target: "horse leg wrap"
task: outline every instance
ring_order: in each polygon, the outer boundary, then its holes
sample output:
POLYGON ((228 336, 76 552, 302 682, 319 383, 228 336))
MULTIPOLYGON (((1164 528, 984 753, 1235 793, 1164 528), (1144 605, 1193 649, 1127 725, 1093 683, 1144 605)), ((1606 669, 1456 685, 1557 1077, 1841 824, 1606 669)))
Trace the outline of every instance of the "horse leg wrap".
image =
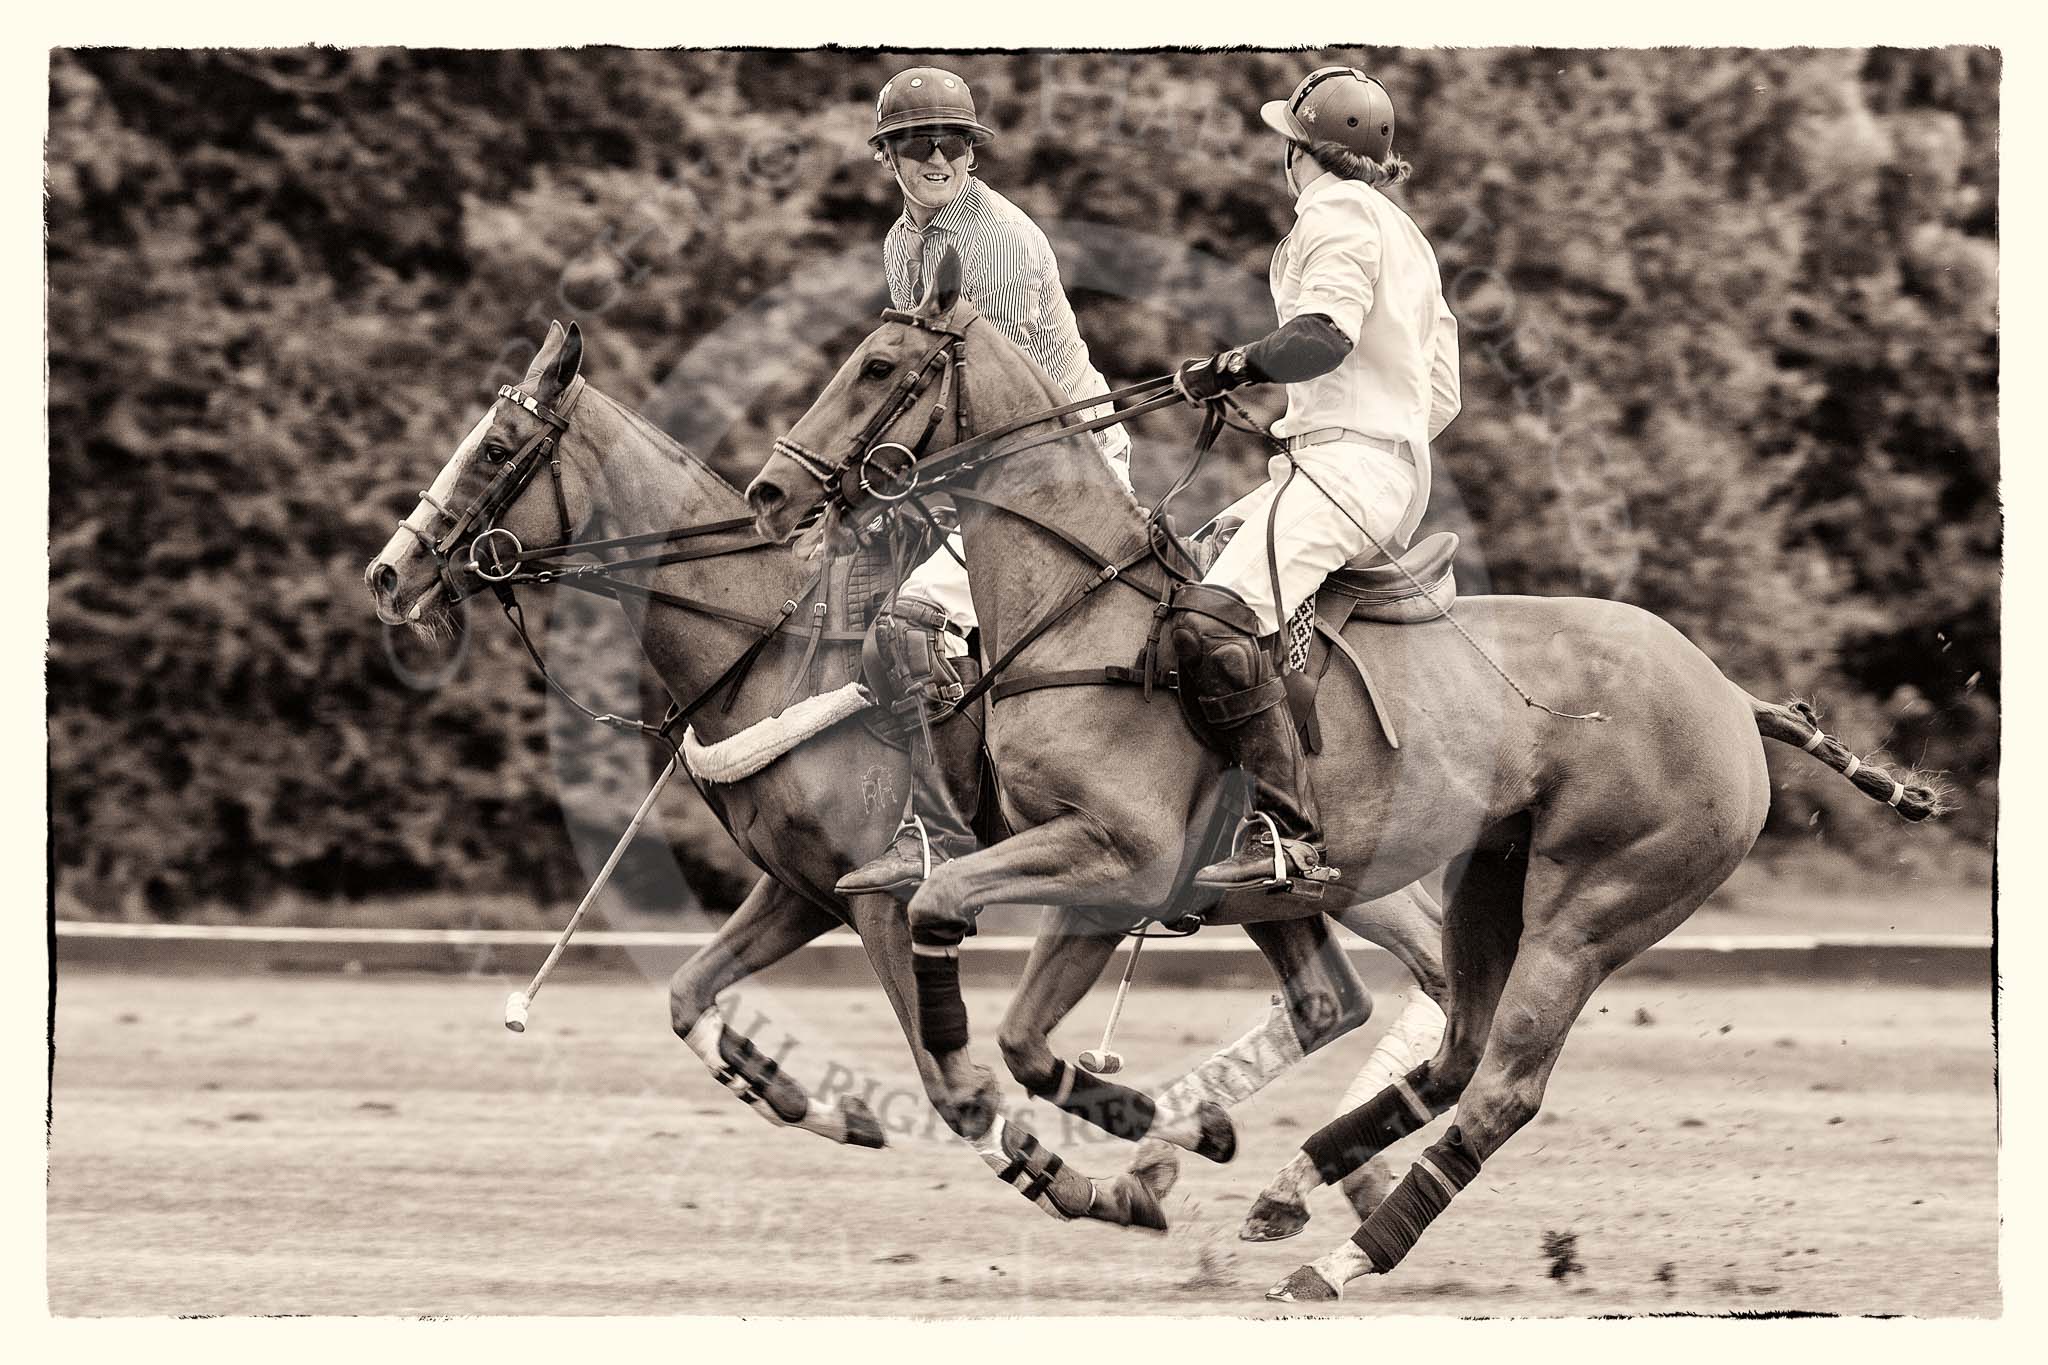
POLYGON ((1398 1077, 1366 1103, 1331 1121, 1303 1142, 1301 1150, 1309 1156, 1325 1183, 1336 1183, 1389 1146, 1425 1126, 1433 1116, 1415 1089, 1423 1082, 1427 1068, 1419 1066, 1404 1077, 1398 1077))
POLYGON ((1418 989, 1396 1016, 1344 1093, 1332 1114, 1339 1117, 1371 1100, 1394 1081, 1433 1059, 1448 1024, 1442 1008, 1428 995, 1418 989))
POLYGON ((1386 1274, 1398 1264, 1428 1226, 1480 1170, 1480 1159, 1464 1144, 1459 1128, 1454 1125, 1445 1138, 1428 1148, 1406 1177, 1353 1235, 1352 1241, 1370 1260, 1374 1273, 1386 1274))
POLYGON ((726 1028, 722 1015, 714 1004, 699 1017, 685 1036, 686 1044, 710 1070, 716 1080, 775 1126, 793 1126, 845 1145, 882 1147, 886 1139, 872 1114, 858 1098, 847 1096, 834 1109, 812 1103, 801 1085, 782 1071, 776 1060, 759 1051, 747 1038, 726 1028))
POLYGON ((998 1116, 981 1138, 968 1141, 1000 1180, 1018 1189, 1030 1201, 1051 1216, 1063 1221, 1086 1216, 1093 1199, 1093 1185, 1086 1177, 1070 1169, 1057 1154, 1043 1147, 1029 1131, 998 1116))
POLYGON ((1156 1114, 1155 1100, 1143 1093, 1087 1073, 1055 1057, 1049 1080, 1028 1088, 1029 1092, 1117 1137, 1139 1142, 1149 1134, 1156 1114))
POLYGON ((728 1030, 716 1005, 703 1012, 685 1036, 686 1045, 697 1055, 718 1082, 776 1126, 799 1124, 807 1116, 808 1100, 799 1087, 780 1087, 773 1085, 781 1070, 774 1060, 759 1052, 746 1038, 728 1030))
POLYGON ((969 1044, 969 1023, 961 992, 957 948, 913 944, 913 964, 917 990, 919 1027, 925 1049, 936 1056, 951 1053, 969 1044))
POLYGON ((1199 1109, 1205 1101, 1227 1109, 1249 1097, 1302 1059, 1304 1054, 1287 1007, 1276 999, 1266 1019, 1158 1095, 1151 1135, 1191 1150, 1200 1139, 1199 1109))

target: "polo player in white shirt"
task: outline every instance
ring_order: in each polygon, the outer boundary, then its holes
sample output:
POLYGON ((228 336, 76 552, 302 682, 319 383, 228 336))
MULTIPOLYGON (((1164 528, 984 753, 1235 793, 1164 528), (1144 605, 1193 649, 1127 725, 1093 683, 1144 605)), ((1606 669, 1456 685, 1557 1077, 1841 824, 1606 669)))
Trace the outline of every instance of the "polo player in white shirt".
POLYGON ((1183 365, 1180 382, 1191 397, 1206 400, 1242 383, 1287 383, 1287 414, 1272 428, 1285 447, 1268 462, 1269 481, 1222 513, 1244 521, 1198 587, 1183 588, 1169 626, 1181 679, 1180 701, 1197 733, 1253 779, 1255 809, 1266 814, 1238 854, 1201 870, 1198 883, 1233 890, 1272 883, 1274 828, 1292 875, 1328 880, 1317 810, 1273 658, 1258 637, 1273 636, 1330 573, 1371 548, 1396 553, 1406 547, 1423 514, 1430 487, 1430 443, 1457 414, 1460 403, 1456 323, 1443 298, 1437 261, 1421 230, 1381 189, 1406 179, 1410 167, 1392 153, 1394 112, 1387 90, 1359 70, 1335 65, 1311 72, 1286 100, 1264 104, 1261 119, 1288 141, 1283 162, 1297 222, 1273 255, 1269 280, 1281 327, 1251 345, 1183 365), (1277 586, 1268 558, 1269 535, 1278 572, 1277 586))
MULTIPOLYGON (((909 310, 922 298, 926 269, 950 244, 963 262, 963 291, 980 314, 1023 350, 1073 399, 1107 392, 1107 384, 1089 360, 1046 235, 1021 210, 974 177, 974 149, 996 136, 979 120, 971 89, 959 74, 930 66, 899 72, 879 93, 871 145, 903 194, 903 213, 883 242, 884 267, 893 308, 909 310)), ((913 790, 903 824, 887 852, 839 880, 840 892, 913 894, 927 868, 976 848, 970 823, 978 798, 978 735, 970 725, 952 724, 931 729, 935 754, 919 743, 913 751, 913 790)), ((889 653, 905 689, 922 694, 930 712, 939 712, 962 691, 953 660, 967 653, 966 638, 977 622, 958 535, 906 576, 888 615, 889 653)), ((1130 441, 1121 424, 1092 434, 1113 472, 1129 488, 1130 441)), ((1083 418, 1106 414, 1107 408, 1084 410, 1083 418)))

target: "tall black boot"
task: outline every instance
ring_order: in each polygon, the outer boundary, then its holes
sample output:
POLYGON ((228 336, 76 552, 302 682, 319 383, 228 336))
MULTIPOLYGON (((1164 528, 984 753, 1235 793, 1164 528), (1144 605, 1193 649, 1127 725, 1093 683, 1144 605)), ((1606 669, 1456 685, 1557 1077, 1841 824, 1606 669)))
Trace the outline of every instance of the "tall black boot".
POLYGON ((969 719, 954 715, 951 704, 963 691, 959 675, 939 644, 945 615, 934 605, 906 598, 893 606, 891 664, 904 705, 923 709, 911 745, 912 789, 902 822, 889 848, 881 856, 840 878, 835 889, 846 895, 884 892, 908 898, 934 867, 979 848, 971 823, 981 797, 981 736, 969 719))
POLYGON ((1177 590, 1168 630, 1179 675, 1179 698, 1184 713, 1199 737, 1227 761, 1243 769, 1253 783, 1253 829, 1236 853, 1197 872, 1196 884, 1229 890, 1278 885, 1300 877, 1319 884, 1338 875, 1324 861, 1323 838, 1296 727, 1285 703, 1285 688, 1267 651, 1258 644, 1258 621, 1251 608, 1227 588, 1188 583, 1177 590))

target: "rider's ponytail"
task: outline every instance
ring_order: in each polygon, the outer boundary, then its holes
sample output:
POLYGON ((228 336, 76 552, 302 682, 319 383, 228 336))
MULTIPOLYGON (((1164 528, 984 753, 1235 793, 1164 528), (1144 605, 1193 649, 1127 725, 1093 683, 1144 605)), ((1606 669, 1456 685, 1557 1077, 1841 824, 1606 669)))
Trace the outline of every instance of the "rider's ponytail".
POLYGON ((1308 144, 1308 155, 1322 169, 1346 179, 1357 180, 1377 188, 1387 188, 1406 181, 1413 171, 1410 163, 1397 154, 1391 153, 1379 161, 1373 161, 1332 140, 1319 140, 1308 144))

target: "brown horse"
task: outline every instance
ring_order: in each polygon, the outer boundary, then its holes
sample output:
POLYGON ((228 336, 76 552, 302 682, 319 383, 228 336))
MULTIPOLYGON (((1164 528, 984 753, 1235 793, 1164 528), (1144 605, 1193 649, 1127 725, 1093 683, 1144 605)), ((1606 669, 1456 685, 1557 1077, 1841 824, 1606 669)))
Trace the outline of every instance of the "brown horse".
MULTIPOLYGON (((701 741, 715 744, 779 711, 812 660, 804 626, 794 624, 742 671, 728 710, 720 685, 778 618, 802 623, 813 592, 814 571, 751 534, 742 495, 660 430, 580 378, 581 333, 555 325, 516 391, 502 394, 461 443, 420 503, 365 571, 380 620, 429 628, 446 616, 451 585, 480 587, 463 562, 510 563, 516 547, 560 545, 586 533, 605 511, 623 509, 633 528, 691 524, 691 556, 610 574, 653 591, 615 593, 633 616, 647 657, 675 697, 717 699, 690 717, 701 741)), ((1172 1178, 1172 1156, 1154 1146, 1129 1173, 1092 1182, 1038 1142, 1015 1116, 996 1123, 992 1076, 961 1047, 925 1047, 903 908, 887 897, 841 898, 832 889, 837 878, 878 852, 892 833, 897 801, 863 801, 861 774, 882 790, 907 790, 905 755, 854 723, 841 722, 751 776, 705 791, 721 821, 767 876, 670 982, 671 1024, 718 1077, 772 1123, 802 1127, 840 1142, 880 1147, 883 1131, 856 1097, 823 1105, 722 1019, 716 996, 843 922, 856 929, 899 1019, 932 1105, 1004 1178, 1053 1215, 1162 1227, 1157 1198, 1172 1178)), ((1195 1090, 1229 1100, 1248 1095, 1302 1055, 1363 1021, 1371 1005, 1347 960, 1325 933, 1277 924, 1253 931, 1289 999, 1279 1016, 1296 1043, 1249 1058, 1241 1041, 1195 1069, 1195 1090)), ((1433 996, 1445 994, 1438 954, 1441 912, 1425 894, 1403 891, 1345 917, 1346 925, 1391 949, 1433 996)), ((612 559, 664 545, 610 546, 612 559)), ((842 656, 825 675, 845 678, 851 663, 842 656)), ((1371 1177, 1355 1184, 1361 1201, 1375 1185, 1371 1177)))
MULTIPOLYGON (((1343 634, 1378 679, 1401 747, 1383 743, 1363 686, 1333 674, 1320 699, 1325 750, 1310 761, 1342 900, 1379 897, 1452 862, 1444 948, 1454 987, 1450 1024, 1434 1057, 1311 1138, 1256 1205, 1243 1233, 1254 1241, 1293 1234, 1306 1222, 1305 1188, 1338 1177, 1455 1104, 1456 1121, 1342 1249, 1276 1287, 1274 1296, 1334 1298, 1352 1274, 1390 1271, 1484 1161, 1537 1112, 1552 1065, 1580 1008, 1606 976, 1676 928, 1744 859, 1763 825, 1770 798, 1762 738, 1800 745, 1911 820, 1938 812, 1938 793, 1864 764, 1811 723, 1811 712, 1762 703, 1725 678, 1700 650, 1651 613, 1611 600, 1477 596, 1427 624, 1351 624, 1343 634)), ((1080 439, 1032 417, 1065 403, 1055 384, 961 299, 959 262, 948 250, 914 314, 891 314, 843 366, 748 489, 763 534, 785 539, 831 489, 834 509, 864 505, 852 476, 886 469, 900 490, 914 454, 923 489, 956 493, 980 623, 1023 673, 1131 664, 1150 628, 1163 590, 1079 592, 1104 564, 1131 563, 1148 536, 1142 511, 1080 439), (947 427, 931 409, 950 402, 952 447, 914 451, 947 427), (948 381, 919 385, 903 377, 927 372, 948 381), (996 444, 971 438, 1003 428, 996 444)), ((1072 907, 1130 901, 1183 861, 1197 805, 1218 771, 1173 707, 1126 687, 1024 691, 992 706, 987 731, 1014 837, 938 868, 911 902, 913 935, 949 929, 989 903, 1029 902, 1072 907)), ((1071 915, 1050 925, 1020 996, 1037 1014, 1005 1022, 1004 1049, 1028 1086, 1066 1071, 1045 1046, 1045 1031, 1086 988, 1108 955, 1071 915)), ((1249 892, 1230 897, 1211 921, 1249 921, 1302 912, 1290 899, 1249 892)))

